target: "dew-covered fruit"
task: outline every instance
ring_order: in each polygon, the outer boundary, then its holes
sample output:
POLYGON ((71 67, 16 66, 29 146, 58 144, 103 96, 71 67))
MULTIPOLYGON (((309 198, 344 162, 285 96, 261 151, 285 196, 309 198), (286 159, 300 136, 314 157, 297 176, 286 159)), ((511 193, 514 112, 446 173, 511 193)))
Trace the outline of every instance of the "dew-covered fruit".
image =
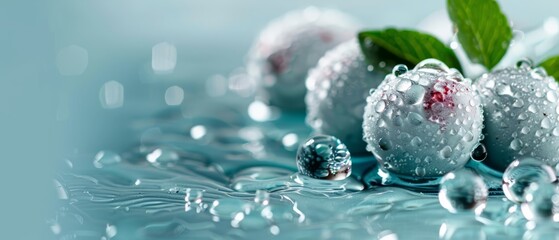
POLYGON ((304 97, 306 92, 305 81, 309 69, 315 66, 317 62, 324 53, 339 44, 353 38, 359 26, 349 16, 334 10, 319 9, 311 7, 303 10, 290 12, 278 19, 273 21, 261 32, 249 53, 247 71, 257 89, 257 96, 258 100, 289 110, 303 110, 305 106, 304 97))
POLYGON ((356 39, 352 39, 327 52, 319 61, 317 66, 310 71, 306 81, 307 93, 306 98, 307 112, 306 123, 319 133, 335 136, 345 143, 353 154, 366 153, 366 144, 362 139, 362 126, 363 116, 366 99, 371 88, 376 88, 383 79, 385 75, 373 69, 366 61, 356 39))
POLYGON ((509 200, 518 203, 525 202, 524 196, 525 190, 533 183, 543 182, 548 183, 556 181, 557 178, 553 169, 539 160, 532 158, 520 158, 522 159, 515 160, 507 167, 503 175, 503 183, 502 187, 505 195, 509 200))
POLYGON ((311 138, 306 141, 299 147, 296 158, 297 167, 300 173, 307 176, 318 179, 339 180, 347 178, 351 173, 351 169, 352 163, 350 153, 345 145, 338 139, 332 136, 320 135, 311 138))
POLYGON ((459 169, 461 170, 454 171, 447 174, 441 179, 440 190, 438 196, 440 204, 451 213, 455 213, 465 211, 473 211, 479 214, 485 208, 488 195, 488 189, 482 178, 478 175, 467 169, 459 169))
POLYGON ((515 67, 506 68, 482 75, 475 84, 479 91, 484 109, 485 123, 484 133, 485 137, 483 141, 487 149, 488 156, 484 163, 497 170, 502 171, 514 160, 524 157, 536 158, 549 165, 556 165, 559 161, 558 151, 559 147, 559 95, 557 82, 541 68, 532 68, 530 62, 522 61, 515 67))
POLYGON ((389 74, 374 92, 368 97, 365 109, 363 125, 364 139, 367 143, 367 150, 371 151, 381 166, 389 172, 405 179, 417 179, 436 178, 456 169, 463 167, 470 158, 470 154, 479 143, 483 126, 483 114, 479 98, 473 89, 468 79, 464 79, 460 73, 454 69, 450 69, 440 61, 432 59, 427 59, 418 64, 412 71, 402 71, 401 66, 396 66, 393 74, 389 74))

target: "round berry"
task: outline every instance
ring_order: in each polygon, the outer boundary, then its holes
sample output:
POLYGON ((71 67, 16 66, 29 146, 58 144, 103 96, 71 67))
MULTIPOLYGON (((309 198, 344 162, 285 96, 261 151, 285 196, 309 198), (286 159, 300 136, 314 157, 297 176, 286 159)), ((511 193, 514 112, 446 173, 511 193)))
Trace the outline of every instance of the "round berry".
POLYGON ((363 125, 364 139, 368 144, 367 149, 373 153, 379 163, 385 170, 402 178, 411 179, 436 178, 456 169, 463 167, 470 158, 470 154, 479 142, 483 125, 483 116, 479 98, 471 86, 469 80, 463 78, 461 74, 454 69, 450 69, 439 60, 429 59, 420 63, 412 70, 402 73, 401 66, 396 66, 393 74, 388 75, 380 85, 367 99, 363 125))
POLYGON ((530 157, 538 159, 549 165, 555 166, 559 161, 558 151, 559 147, 559 99, 558 85, 553 78, 548 76, 542 68, 532 68, 529 62, 521 61, 518 66, 495 71, 481 76, 476 83, 484 107, 485 123, 484 133, 485 137, 483 141, 487 149, 488 157, 484 162, 489 166, 497 170, 503 171, 513 160, 524 157, 530 157))
POLYGON ((362 125, 365 103, 370 89, 377 87, 384 77, 380 72, 372 70, 367 63, 356 39, 352 39, 327 52, 319 61, 317 66, 310 71, 306 83, 308 92, 305 99, 307 107, 306 123, 319 133, 336 136, 346 144, 352 153, 366 153, 366 144, 362 139, 362 125))
POLYGON ((308 72, 324 54, 328 50, 354 37, 358 26, 351 18, 340 12, 333 10, 324 10, 313 8, 308 8, 302 11, 289 12, 284 16, 270 23, 260 34, 250 52, 247 71, 257 88, 257 96, 258 100, 289 110, 303 110, 305 106, 304 97, 306 92, 305 81, 308 72))

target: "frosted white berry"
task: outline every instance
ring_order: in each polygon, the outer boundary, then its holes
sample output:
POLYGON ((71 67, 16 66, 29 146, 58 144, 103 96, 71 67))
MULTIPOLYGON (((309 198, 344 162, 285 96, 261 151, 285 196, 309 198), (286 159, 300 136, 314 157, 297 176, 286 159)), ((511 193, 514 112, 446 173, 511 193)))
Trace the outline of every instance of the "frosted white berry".
POLYGON ((485 112, 484 143, 487 149, 488 157, 485 162, 490 167, 503 171, 513 160, 525 157, 530 157, 539 159, 549 165, 554 166, 559 162, 559 98, 558 85, 554 79, 546 74, 542 68, 533 68, 529 62, 521 61, 514 67, 507 68, 483 75, 477 80, 476 85, 479 90, 485 112))
POLYGON ((463 167, 470 158, 470 153, 476 146, 480 139, 483 126, 483 115, 480 100, 467 79, 463 79, 462 75, 454 69, 450 69, 439 60, 429 59, 418 64, 413 70, 409 71, 403 66, 395 66, 393 74, 388 75, 378 88, 367 98, 363 124, 364 140, 368 143, 367 150, 371 151, 384 169, 403 178, 414 179, 439 177, 453 170, 463 167))
POLYGON ((277 106, 283 109, 296 110, 303 110, 305 106, 304 97, 306 92, 305 81, 309 69, 315 66, 319 58, 323 56, 325 52, 339 44, 348 40, 355 36, 358 26, 349 16, 334 10, 324 10, 311 7, 301 11, 293 11, 278 19, 273 21, 261 32, 249 54, 247 70, 257 88, 257 98, 261 101, 277 106))
POLYGON ((347 145, 351 152, 355 154, 366 152, 366 144, 362 139, 362 125, 364 109, 369 90, 377 87, 384 78, 384 74, 373 70, 367 63, 356 39, 352 39, 327 52, 319 61, 317 66, 310 71, 306 81, 307 93, 305 100, 307 107, 307 124, 319 133, 335 136, 347 145))

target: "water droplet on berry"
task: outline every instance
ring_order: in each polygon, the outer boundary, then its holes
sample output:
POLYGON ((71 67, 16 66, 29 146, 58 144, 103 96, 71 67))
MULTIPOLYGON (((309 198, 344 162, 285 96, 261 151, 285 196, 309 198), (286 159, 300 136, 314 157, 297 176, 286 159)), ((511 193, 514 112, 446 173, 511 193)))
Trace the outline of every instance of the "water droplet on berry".
POLYGON ((530 59, 526 58, 521 60, 520 60, 516 63, 516 67, 519 69, 531 69, 533 65, 533 61, 530 59))
POLYGON ((444 148, 439 151, 440 157, 443 158, 449 158, 452 154, 452 150, 450 146, 445 146, 444 148))
POLYGON ((393 68, 392 73, 393 74, 397 77, 399 77, 401 75, 405 74, 408 70, 407 66, 403 64, 399 64, 397 65, 393 68))

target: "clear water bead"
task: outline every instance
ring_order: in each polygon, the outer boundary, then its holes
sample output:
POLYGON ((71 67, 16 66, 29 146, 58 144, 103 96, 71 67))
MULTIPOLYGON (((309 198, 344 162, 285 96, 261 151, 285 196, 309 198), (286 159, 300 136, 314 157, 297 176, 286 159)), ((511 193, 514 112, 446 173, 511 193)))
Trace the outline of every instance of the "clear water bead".
POLYGON ((520 60, 516 63, 516 68, 523 69, 531 69, 533 66, 534 65, 532 60, 527 58, 520 60))
POLYGON ((525 201, 523 197, 526 189, 531 183, 540 182, 553 182, 557 179, 554 171, 551 167, 536 159, 532 158, 521 158, 513 161, 506 169, 503 175, 503 183, 502 187, 506 197, 511 201, 521 203, 525 201))
POLYGON ((440 190, 438 196, 440 204, 451 213, 454 213, 474 210, 478 215, 485 208, 488 195, 487 187, 480 176, 467 169, 461 169, 456 171, 448 173, 441 179, 440 190))
POLYGON ((93 165, 97 168, 103 168, 104 166, 117 164, 121 162, 123 160, 122 159, 119 154, 111 151, 101 151, 96 154, 94 158, 93 165))
POLYGON ((525 191, 524 197, 525 201, 521 206, 522 214, 529 220, 545 220, 552 219, 557 222, 559 219, 559 187, 557 184, 546 182, 540 182, 538 183, 532 183, 525 191))
POLYGON ((481 162, 487 158, 487 152, 486 148, 484 144, 481 143, 477 145, 471 153, 471 158, 475 161, 481 162))
POLYGON ((393 68, 392 73, 397 77, 407 72, 408 70, 407 66, 403 64, 399 64, 397 65, 393 68))
POLYGON ((296 159, 297 166, 300 173, 313 178, 333 180, 341 180, 347 178, 351 173, 351 167, 352 163, 350 153, 344 144, 338 139, 336 137, 324 135, 319 135, 309 139, 299 148, 296 159))

